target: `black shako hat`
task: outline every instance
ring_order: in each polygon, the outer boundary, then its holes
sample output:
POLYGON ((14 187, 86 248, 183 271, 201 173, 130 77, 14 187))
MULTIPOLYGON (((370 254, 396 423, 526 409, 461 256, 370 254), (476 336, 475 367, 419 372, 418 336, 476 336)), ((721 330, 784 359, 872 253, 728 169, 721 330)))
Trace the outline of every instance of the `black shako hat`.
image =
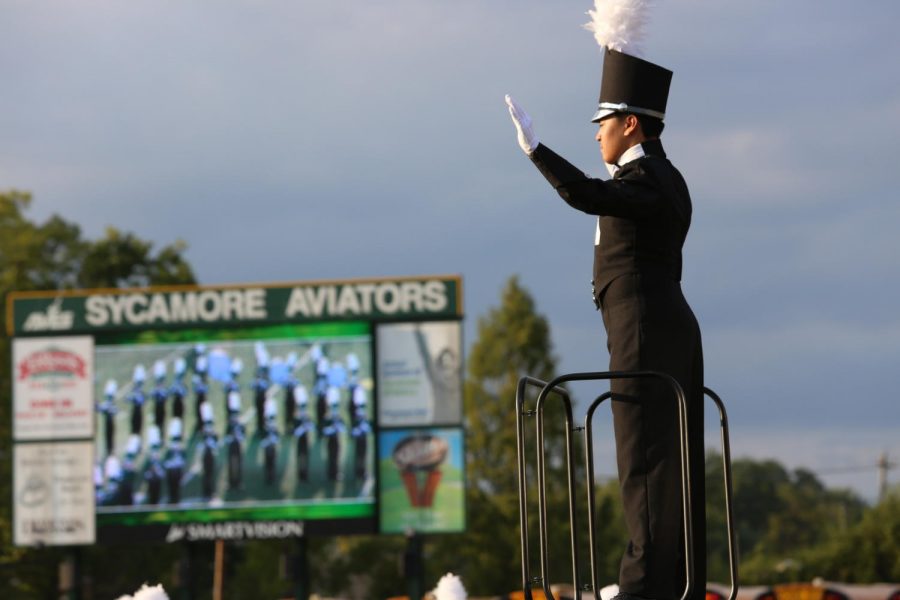
POLYGON ((649 116, 664 120, 669 89, 673 72, 648 61, 608 48, 605 52, 598 109, 591 122, 598 122, 605 117, 615 113, 630 113, 649 116))

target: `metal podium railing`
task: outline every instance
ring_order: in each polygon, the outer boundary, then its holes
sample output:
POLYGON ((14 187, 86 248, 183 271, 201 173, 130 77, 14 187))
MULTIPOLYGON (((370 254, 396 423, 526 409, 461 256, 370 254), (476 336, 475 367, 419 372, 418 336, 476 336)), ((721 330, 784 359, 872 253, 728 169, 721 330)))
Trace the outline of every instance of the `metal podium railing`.
MULTIPOLYGON (((661 379, 670 386, 677 401, 682 482, 682 500, 685 553, 685 587, 681 600, 686 600, 691 594, 695 585, 694 581, 689 458, 689 441, 687 433, 687 407, 684 392, 676 380, 667 374, 649 371, 575 373, 559 376, 549 382, 526 376, 519 379, 516 396, 517 449, 523 588, 526 600, 532 600, 532 585, 540 584, 546 598, 554 598, 550 589, 547 523, 546 477, 543 411, 547 397, 552 393, 562 398, 565 415, 565 454, 568 495, 573 587, 576 600, 580 600, 582 591, 591 591, 595 600, 600 598, 595 550, 595 484, 593 464, 593 436, 592 417, 597 408, 611 396, 610 392, 603 393, 595 399, 587 410, 584 427, 576 427, 572 415, 572 404, 568 393, 560 386, 566 382, 623 379, 661 379), (580 430, 584 431, 587 486, 589 553, 591 584, 582 586, 578 568, 578 539, 576 521, 575 482, 572 434, 580 430), (536 416, 539 544, 541 574, 535 577, 531 576, 527 516, 528 507, 525 452, 525 418, 536 416), (534 410, 525 409, 526 391, 529 386, 540 389, 534 410)), ((704 388, 704 394, 713 400, 719 411, 724 476, 726 520, 731 588, 728 600, 735 600, 738 588, 737 547, 733 525, 731 460, 727 417, 724 405, 719 396, 709 388, 704 388)))

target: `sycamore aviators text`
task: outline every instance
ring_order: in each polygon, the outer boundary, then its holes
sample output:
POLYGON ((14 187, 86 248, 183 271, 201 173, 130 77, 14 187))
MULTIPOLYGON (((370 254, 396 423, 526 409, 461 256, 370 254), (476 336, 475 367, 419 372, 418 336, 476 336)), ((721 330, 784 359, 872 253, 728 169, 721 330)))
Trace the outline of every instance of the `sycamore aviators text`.
MULTIPOLYGON (((87 323, 96 327, 126 324, 138 325, 203 321, 258 320, 270 318, 267 308, 265 287, 228 290, 211 290, 159 293, 135 293, 120 295, 91 295, 85 301, 87 323)), ((419 281, 371 283, 294 287, 291 291, 282 316, 290 319, 296 317, 332 317, 363 316, 375 311, 388 315, 409 312, 441 312, 448 307, 447 289, 443 281, 419 281)))

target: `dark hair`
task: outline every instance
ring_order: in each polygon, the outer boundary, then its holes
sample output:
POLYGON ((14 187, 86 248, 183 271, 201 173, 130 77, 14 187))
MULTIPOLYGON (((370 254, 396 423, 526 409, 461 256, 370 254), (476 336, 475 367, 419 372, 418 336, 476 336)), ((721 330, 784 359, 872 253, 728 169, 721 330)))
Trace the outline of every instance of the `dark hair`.
POLYGON ((641 115, 635 114, 634 116, 637 118, 641 126, 642 132, 646 138, 651 139, 660 137, 665 126, 664 122, 657 118, 646 115, 641 115))

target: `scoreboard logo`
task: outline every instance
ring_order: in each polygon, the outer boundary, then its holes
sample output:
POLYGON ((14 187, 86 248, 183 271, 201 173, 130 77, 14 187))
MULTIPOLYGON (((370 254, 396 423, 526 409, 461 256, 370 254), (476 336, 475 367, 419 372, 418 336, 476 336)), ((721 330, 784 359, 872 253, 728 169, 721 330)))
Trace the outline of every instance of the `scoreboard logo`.
POLYGON ((61 299, 57 298, 47 307, 46 311, 36 311, 29 314, 23 326, 24 331, 30 332, 49 331, 63 331, 72 329, 74 322, 74 311, 65 311, 61 309, 61 299))

